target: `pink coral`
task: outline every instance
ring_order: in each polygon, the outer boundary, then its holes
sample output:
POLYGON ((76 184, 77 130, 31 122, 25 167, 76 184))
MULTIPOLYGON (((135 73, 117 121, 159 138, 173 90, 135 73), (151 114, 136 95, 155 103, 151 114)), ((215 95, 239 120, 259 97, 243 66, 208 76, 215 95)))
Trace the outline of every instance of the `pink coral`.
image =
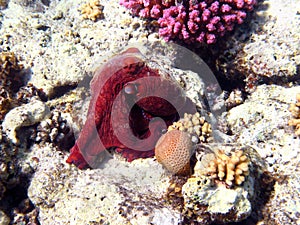
POLYGON ((163 10, 175 4, 175 0, 120 0, 120 4, 131 10, 134 15, 136 15, 140 16, 144 18, 153 18, 157 19, 161 17, 163 13, 163 10))
POLYGON ((243 23, 247 15, 247 12, 252 11, 258 0, 206 0, 202 1, 196 0, 183 1, 179 3, 173 0, 120 0, 120 4, 131 10, 133 14, 146 18, 152 18, 157 19, 160 26, 159 33, 167 41, 175 39, 180 39, 187 43, 193 43, 197 42, 202 43, 212 44, 216 42, 218 38, 224 36, 227 31, 232 31, 235 25, 243 23))

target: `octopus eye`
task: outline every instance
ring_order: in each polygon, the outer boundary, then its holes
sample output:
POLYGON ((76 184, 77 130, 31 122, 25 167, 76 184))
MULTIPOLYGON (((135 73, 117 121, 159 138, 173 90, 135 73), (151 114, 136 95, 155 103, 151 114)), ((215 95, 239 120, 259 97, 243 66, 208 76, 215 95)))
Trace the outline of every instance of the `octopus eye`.
POLYGON ((137 93, 137 87, 136 85, 132 83, 128 83, 124 88, 124 92, 129 95, 132 95, 137 93))

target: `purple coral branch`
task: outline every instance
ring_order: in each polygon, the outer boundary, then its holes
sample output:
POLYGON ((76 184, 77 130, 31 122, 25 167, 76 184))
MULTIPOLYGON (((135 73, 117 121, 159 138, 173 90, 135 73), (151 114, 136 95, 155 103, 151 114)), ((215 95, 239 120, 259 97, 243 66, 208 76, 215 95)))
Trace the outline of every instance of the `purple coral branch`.
POLYGON ((206 0, 202 1, 196 0, 184 0, 180 3, 174 0, 120 0, 120 4, 131 10, 132 14, 145 18, 150 18, 157 19, 160 26, 159 35, 163 37, 167 41, 175 39, 180 39, 187 43, 193 43, 197 42, 202 43, 212 44, 216 42, 218 38, 224 36, 226 32, 233 30, 236 24, 240 24, 244 22, 248 12, 252 11, 258 0, 206 0))

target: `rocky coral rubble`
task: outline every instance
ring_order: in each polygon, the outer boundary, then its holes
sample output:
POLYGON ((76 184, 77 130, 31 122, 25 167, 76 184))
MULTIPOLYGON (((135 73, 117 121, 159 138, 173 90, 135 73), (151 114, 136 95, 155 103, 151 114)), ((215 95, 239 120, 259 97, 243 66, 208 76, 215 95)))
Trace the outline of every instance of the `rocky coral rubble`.
POLYGON ((62 162, 66 159, 66 155, 53 150, 47 143, 43 148, 34 145, 30 155, 39 158, 39 167, 32 180, 28 192, 29 198, 39 209, 39 219, 42 225, 49 225, 62 223, 67 224, 91 224, 96 223, 125 224, 129 223, 136 224, 171 224, 180 222, 180 214, 172 209, 171 207, 164 204, 161 198, 169 183, 164 171, 159 164, 152 159, 141 159, 129 163, 116 158, 111 158, 104 164, 102 169, 85 170, 81 170, 62 162))
POLYGON ((7 135, 10 140, 15 144, 20 144, 19 139, 17 136, 17 131, 22 127, 30 126, 35 124, 41 121, 49 116, 50 111, 46 104, 40 101, 36 100, 29 103, 15 108, 10 111, 6 116, 3 122, 3 129, 4 131, 7 135))
POLYGON ((299 7, 299 1, 289 0, 280 0, 276 1, 258 1, 258 5, 252 16, 251 21, 247 26, 242 26, 238 28, 231 38, 221 43, 219 49, 216 53, 216 60, 215 64, 223 77, 227 78, 231 81, 240 81, 245 80, 247 92, 253 92, 257 85, 264 83, 269 84, 286 84, 289 82, 297 82, 299 78, 300 52, 299 44, 300 32, 299 7))
POLYGON ((265 163, 270 177, 266 180, 274 180, 265 186, 270 194, 268 198, 264 200, 260 200, 260 205, 255 211, 251 219, 257 222, 261 222, 267 224, 295 224, 299 223, 299 214, 294 206, 299 205, 299 190, 300 184, 299 182, 300 172, 299 168, 300 154, 299 148, 300 144, 299 138, 296 138, 293 127, 288 126, 288 121, 291 117, 291 113, 288 109, 291 104, 295 104, 295 97, 300 91, 299 86, 288 88, 276 85, 261 85, 252 93, 244 103, 231 109, 226 115, 229 126, 233 134, 233 141, 254 147, 265 163), (282 210, 274 210, 279 207, 282 210))
POLYGON ((294 127, 295 129, 295 134, 299 136, 300 134, 300 96, 299 92, 296 96, 296 100, 297 102, 290 105, 289 110, 294 118, 289 120, 288 123, 289 125, 294 127))
POLYGON ((0 55, 0 120, 2 121, 5 115, 10 109, 14 107, 14 95, 23 84, 24 83, 21 76, 20 75, 21 70, 23 69, 23 65, 19 64, 19 61, 13 52, 2 52, 0 55))
MULTIPOLYGON (((197 150, 198 157, 197 155, 198 160, 194 168, 195 172, 193 176, 189 178, 182 188, 182 193, 184 200, 184 206, 183 210, 185 215, 191 223, 210 224, 214 222, 220 223, 235 222, 241 221, 247 218, 251 213, 253 209, 254 201, 255 196, 259 193, 259 190, 255 190, 256 184, 264 170, 262 160, 254 149, 247 147, 240 147, 231 145, 218 146, 222 149, 222 153, 212 149, 210 154, 207 151, 203 157, 203 149, 201 148, 197 150), (236 183, 232 182, 234 180, 233 169, 233 162, 241 161, 241 166, 246 159, 246 154, 249 161, 246 166, 243 165, 242 171, 247 171, 241 179, 235 179, 236 183), (219 172, 217 176, 212 176, 217 171, 212 167, 212 162, 215 163, 215 159, 226 158, 226 163, 224 166, 231 169, 223 172, 223 165, 218 167, 219 172), (223 180, 224 175, 228 178, 223 182, 216 182, 216 179, 223 180), (241 148, 237 152, 236 148, 241 148)), ((239 170, 238 162, 235 171, 236 175, 243 173, 237 172, 239 170)))

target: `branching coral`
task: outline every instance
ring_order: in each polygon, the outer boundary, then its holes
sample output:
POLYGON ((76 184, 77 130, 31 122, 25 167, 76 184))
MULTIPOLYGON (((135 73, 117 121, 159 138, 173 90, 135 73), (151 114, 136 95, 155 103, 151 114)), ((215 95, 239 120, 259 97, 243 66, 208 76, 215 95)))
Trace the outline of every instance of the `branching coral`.
POLYGON ((136 0, 120 0, 120 4, 125 6, 126 8, 130 9, 133 14, 136 15, 140 16, 144 18, 152 18, 159 19, 163 14, 163 10, 170 7, 175 5, 175 0, 142 0, 144 1, 136 0))
POLYGON ((178 121, 179 122, 175 122, 170 126, 168 127, 168 131, 174 130, 178 130, 185 131, 193 135, 193 134, 197 135, 201 143, 202 142, 208 142, 211 137, 212 130, 211 129, 211 125, 206 121, 205 117, 201 116, 198 112, 194 114, 190 114, 184 113, 184 118, 178 121))
POLYGON ((196 42, 203 43, 212 44, 216 42, 218 38, 224 36, 226 32, 233 30, 235 25, 243 23, 247 15, 247 12, 252 11, 255 4, 256 4, 256 0, 225 0, 221 1, 207 0, 202 1, 198 0, 192 0, 179 2, 174 0, 120 0, 120 4, 130 9, 134 15, 138 15, 144 18, 152 18, 157 19, 160 26, 159 34, 168 41, 174 39, 180 39, 187 43, 192 43, 196 42))
POLYGON ((227 155, 222 151, 219 150, 215 159, 209 163, 207 170, 207 173, 210 177, 211 178, 216 181, 224 181, 228 186, 239 185, 240 185, 244 182, 246 177, 249 173, 249 160, 246 155, 245 156, 242 150, 241 150, 234 152, 232 152, 231 156, 227 155))
POLYGON ((289 110, 292 114, 293 118, 288 121, 288 125, 291 126, 295 127, 295 134, 299 136, 300 134, 300 93, 296 95, 296 98, 297 102, 290 105, 289 110))
POLYGON ((93 21, 95 21, 102 18, 103 16, 103 7, 100 3, 99 0, 91 0, 90 2, 83 5, 80 9, 84 19, 89 19, 93 21))

